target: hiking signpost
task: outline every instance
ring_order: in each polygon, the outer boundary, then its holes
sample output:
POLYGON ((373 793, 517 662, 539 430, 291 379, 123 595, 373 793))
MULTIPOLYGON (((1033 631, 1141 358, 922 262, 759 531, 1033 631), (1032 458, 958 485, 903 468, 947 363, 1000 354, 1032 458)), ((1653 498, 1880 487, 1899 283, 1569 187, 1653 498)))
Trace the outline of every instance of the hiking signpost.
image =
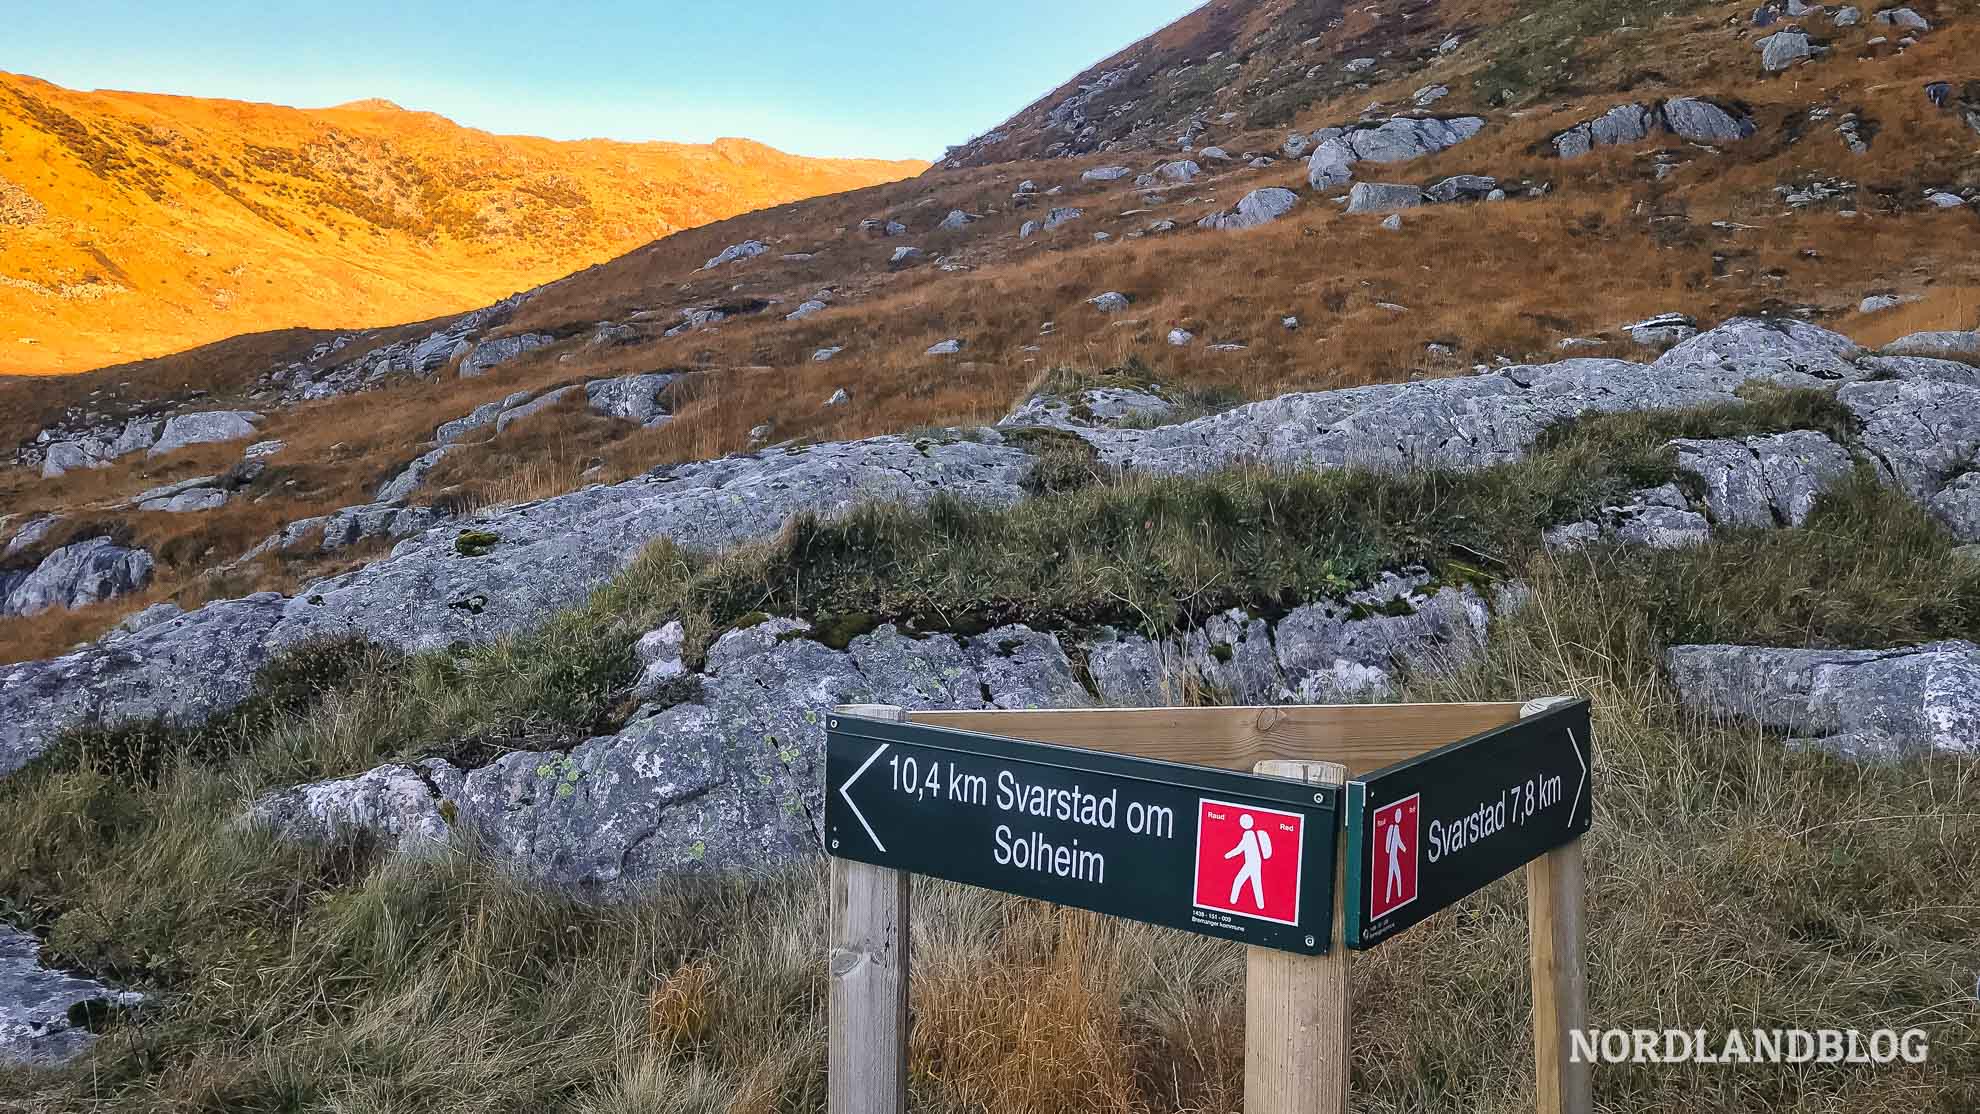
POLYGON ((835 1114, 906 1111, 911 876, 920 874, 1247 944, 1246 1110, 1251 1114, 1335 1114, 1346 1109, 1349 1074, 1349 953, 1377 946, 1515 868, 1528 870, 1538 1111, 1559 1114, 1590 1109, 1587 1066, 1569 1063, 1565 1047, 1583 1012, 1580 837, 1590 827, 1592 753, 1587 702, 1548 701, 1496 704, 911 713, 885 705, 843 706, 827 718, 825 840, 832 859, 829 1108, 835 1114))

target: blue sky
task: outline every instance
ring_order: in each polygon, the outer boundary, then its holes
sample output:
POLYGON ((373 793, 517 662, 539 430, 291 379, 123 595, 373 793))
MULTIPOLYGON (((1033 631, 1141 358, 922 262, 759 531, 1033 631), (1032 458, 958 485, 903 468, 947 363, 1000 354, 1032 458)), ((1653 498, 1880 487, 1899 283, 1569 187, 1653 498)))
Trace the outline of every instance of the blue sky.
POLYGON ((70 87, 124 89, 316 106, 378 96, 492 131, 569 138, 706 140, 725 135, 746 136, 801 154, 930 158, 992 126, 1085 68, 1180 16, 1202 0, 1001 0, 989 5, 946 0, 761 0, 751 3, 608 0, 489 0, 446 4, 408 0, 0 0, 8 26, 0 37, 0 70, 26 73, 70 87))

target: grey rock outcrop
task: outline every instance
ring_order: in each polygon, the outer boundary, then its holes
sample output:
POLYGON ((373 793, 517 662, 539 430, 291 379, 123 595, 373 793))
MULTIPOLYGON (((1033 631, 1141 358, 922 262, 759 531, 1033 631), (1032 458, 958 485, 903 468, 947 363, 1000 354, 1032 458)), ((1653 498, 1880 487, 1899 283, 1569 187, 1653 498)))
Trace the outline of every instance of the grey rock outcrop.
POLYGON ((999 428, 1042 426, 1066 429, 1079 429, 1117 426, 1127 421, 1154 423, 1167 419, 1174 411, 1174 405, 1166 399, 1146 391, 1118 388, 1091 388, 1079 392, 1070 398, 1047 395, 1032 395, 997 423, 999 428))
POLYGON ((1461 174, 1445 178, 1422 190, 1425 199, 1434 203, 1450 203, 1462 200, 1483 200, 1498 188, 1497 180, 1491 177, 1471 174, 1461 174))
POLYGON ((427 478, 456 445, 451 443, 440 445, 412 460, 395 476, 381 485, 374 495, 375 501, 382 503, 398 503, 408 498, 423 486, 427 478))
POLYGON ((1980 331, 1965 332, 1957 331, 1939 331, 1909 334, 1887 345, 1879 351, 1888 355, 1939 358, 1966 358, 1980 360, 1980 331))
POLYGON ((1811 325, 1736 318, 1681 345, 1650 366, 1618 360, 1585 358, 1544 365, 1506 367, 1484 375, 1289 395, 1185 423, 1148 430, 1097 430, 1083 433, 1107 464, 1157 474, 1201 474, 1248 460, 1293 467, 1361 466, 1389 470, 1436 466, 1469 469, 1518 458, 1549 423, 1586 413, 1677 408, 1736 400, 1736 390, 1750 381, 1812 387, 1866 374, 1835 353, 1856 350, 1849 340, 1811 325))
POLYGON ((1389 163, 1406 161, 1448 149, 1477 135, 1485 127, 1483 117, 1469 116, 1444 118, 1397 116, 1378 124, 1325 129, 1313 135, 1316 146, 1308 162, 1309 185, 1315 189, 1326 189, 1346 183, 1352 176, 1351 166, 1358 161, 1389 163))
POLYGON ((136 632, 120 632, 64 658, 0 667, 0 777, 28 761, 65 728, 87 722, 111 725, 162 716, 169 722, 192 724, 242 700, 257 669, 279 649, 322 636, 358 636, 411 651, 485 641, 522 630, 577 604, 658 538, 670 538, 688 550, 715 551, 772 534, 800 511, 831 515, 872 499, 918 503, 939 490, 968 501, 999 503, 1019 499, 1032 458, 1014 446, 966 441, 931 443, 884 437, 665 468, 617 485, 599 485, 538 502, 485 510, 459 524, 496 540, 463 554, 452 528, 435 529, 400 542, 390 555, 358 570, 307 585, 290 598, 270 593, 217 603, 136 632))
POLYGON ((1848 451, 1821 433, 1798 431, 1732 440, 1675 440, 1679 470, 1699 478, 1705 486, 1705 500, 1715 522, 1722 526, 1766 527, 1803 525, 1821 492, 1850 475, 1854 466, 1848 451))
POLYGON ((1082 173, 1082 181, 1089 182, 1111 182, 1129 176, 1134 172, 1128 167, 1115 165, 1090 169, 1082 173))
POLYGON ((810 299, 803 302, 790 313, 785 315, 785 320, 790 321, 802 320, 830 308, 824 300, 810 299))
POLYGON ((591 380, 584 385, 590 409, 599 415, 633 422, 649 427, 663 424, 672 417, 659 400, 660 393, 680 376, 674 373, 645 373, 609 379, 591 380))
MULTIPOLYGON (((132 592, 148 584, 155 564, 149 552, 117 544, 111 537, 103 536, 70 543, 49 553, 35 568, 6 586, 4 598, 0 598, 0 615, 30 616, 52 608, 78 608, 132 592)), ((4 768, 4 756, 0 756, 0 768, 4 768)))
POLYGON ((1917 500, 1929 504, 1951 481, 1967 472, 1980 456, 1980 388, 1930 378, 1852 383, 1838 391, 1838 398, 1860 423, 1862 444, 1878 474, 1917 500))
POLYGON ((728 246, 705 263, 703 270, 712 270, 729 263, 758 256, 766 253, 769 249, 763 242, 755 240, 747 240, 740 243, 728 246))
POLYGON ((463 378, 478 377, 525 354, 553 343, 555 339, 547 334, 526 333, 518 335, 485 340, 475 344, 461 362, 458 373, 463 378))
POLYGON ((1704 544, 1711 539, 1711 525, 1706 516, 1694 510, 1682 491, 1671 483, 1659 487, 1637 491, 1621 504, 1603 507, 1595 519, 1565 524, 1548 529, 1543 533, 1543 543, 1552 551, 1574 551, 1604 540, 1653 549, 1679 549, 1704 544))
POLYGON ((1130 298, 1126 295, 1116 291, 1108 291, 1089 299, 1087 303, 1102 312, 1110 314, 1123 311, 1129 308, 1132 303, 1130 298))
POLYGON ((575 384, 544 392, 526 402, 505 409, 496 417, 495 426, 498 436, 516 423, 527 419, 557 405, 579 389, 575 384))
POLYGON ((1770 73, 1776 73, 1786 70, 1796 62, 1818 56, 1825 48, 1816 45, 1805 32, 1798 30, 1788 30, 1773 34, 1757 41, 1754 46, 1762 52, 1762 65, 1764 70, 1770 73))
POLYGON ((1298 204, 1298 195, 1285 188, 1269 187, 1253 191, 1240 200, 1233 210, 1210 215, 1200 221, 1198 226, 1210 229, 1239 230, 1257 227, 1277 220, 1291 212, 1298 204))
POLYGON ((1083 215, 1083 209, 1072 207, 1061 207, 1051 209, 1042 225, 1042 231, 1050 232, 1070 222, 1081 219, 1083 215))
POLYGON ((144 996, 46 968, 40 962, 40 943, 32 936, 0 923, 0 1068, 55 1068, 82 1054, 96 1038, 72 1020, 76 1010, 92 1007, 130 1008, 141 1004, 144 996))
POLYGON ((1189 183, 1202 174, 1202 168, 1196 161, 1184 159, 1166 162, 1157 166, 1154 172, 1157 176, 1165 180, 1178 183, 1189 183))
POLYGON ((950 338, 939 342, 929 347, 924 354, 930 356, 941 356, 959 354, 963 348, 964 342, 958 338, 950 338))
POLYGON ((1424 203, 1425 197, 1423 190, 1415 185, 1359 182, 1351 188, 1347 209, 1348 213, 1388 213, 1403 209, 1418 207, 1424 203))
POLYGON ((724 636, 711 648, 689 703, 645 708, 622 732, 589 740, 569 753, 513 753, 480 770, 462 771, 438 762, 383 768, 353 779, 298 788, 265 798, 248 812, 249 822, 301 839, 359 828, 379 833, 405 852, 428 849, 453 828, 476 831, 484 846, 536 880, 611 897, 625 896, 666 875, 767 868, 812 857, 821 851, 822 720, 834 704, 886 701, 912 708, 1081 707, 1092 704, 1057 639, 1023 627, 1004 627, 970 638, 939 634, 918 639, 885 625, 837 652, 811 639, 805 622, 776 618, 724 636))
POLYGON ((1690 339, 1698 334, 1697 322, 1690 316, 1682 313, 1670 312, 1657 315, 1622 327, 1622 331, 1635 343, 1656 347, 1668 347, 1690 339))
POLYGON ((1679 97, 1654 105, 1628 103, 1617 106, 1556 136, 1552 141, 1558 157, 1573 158, 1588 154, 1597 147, 1640 143, 1659 129, 1684 139, 1704 144, 1725 144, 1744 139, 1755 133, 1751 118, 1708 98, 1679 97))
POLYGON ((1951 641, 1888 651, 1815 650, 1713 645, 1673 647, 1667 665, 1686 703, 1717 714, 1747 718, 1773 730, 1786 732, 1803 745, 1858 758, 1892 758, 1923 753, 1980 754, 1980 648, 1968 642, 1951 641))
POLYGON ((451 516, 437 507, 408 507, 395 503, 375 503, 343 508, 326 515, 309 517, 289 524, 247 551, 232 564, 238 565, 275 553, 291 556, 318 556, 336 552, 364 541, 401 538, 424 532, 451 516))
POLYGON ((106 467, 112 461, 122 456, 151 448, 156 442, 163 425, 162 420, 143 418, 128 419, 114 434, 108 429, 97 430, 72 439, 52 441, 41 448, 41 465, 43 478, 54 478, 77 469, 106 467))
POLYGON ((1929 508, 1960 541, 1970 543, 1980 542, 1980 472, 1968 472, 1954 478, 1927 504, 1929 508))
POLYGON ((176 415, 166 420, 156 441, 149 448, 148 455, 154 457, 164 455, 194 444, 216 443, 251 438, 256 434, 255 423, 260 420, 260 415, 246 411, 216 411, 176 415))

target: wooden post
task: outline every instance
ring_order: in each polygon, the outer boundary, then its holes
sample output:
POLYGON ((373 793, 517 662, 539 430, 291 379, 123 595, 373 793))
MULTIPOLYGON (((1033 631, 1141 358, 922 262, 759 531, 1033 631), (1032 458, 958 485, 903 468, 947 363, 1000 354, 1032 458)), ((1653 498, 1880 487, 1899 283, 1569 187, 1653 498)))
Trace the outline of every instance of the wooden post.
MULTIPOLYGON (((1343 852, 1330 867, 1335 873, 1332 944, 1326 956, 1304 956, 1256 947, 1247 948, 1246 1043, 1244 1107, 1246 1114, 1345 1114, 1351 1070, 1349 956, 1344 943, 1343 852)), ((1267 761, 1256 764, 1255 773, 1296 779, 1315 784, 1341 785, 1346 781, 1346 767, 1338 763, 1267 761)))
MULTIPOLYGON (((1527 864, 1534 1042, 1536 1053, 1535 1114, 1588 1114, 1592 1109, 1592 1064, 1572 1062, 1569 1034, 1586 1026, 1586 985, 1583 914, 1585 898, 1583 845, 1580 837, 1527 864)), ((1530 702, 1522 713, 1526 716, 1542 714, 1566 697, 1530 702)))
MULTIPOLYGON (((907 1107, 907 1065, 910 977, 910 876, 906 873, 833 857, 830 861, 831 879, 830 905, 828 1103, 829 1114, 905 1114, 907 1107)), ((898 721, 907 718, 903 708, 886 705, 842 705, 837 712, 898 721)))

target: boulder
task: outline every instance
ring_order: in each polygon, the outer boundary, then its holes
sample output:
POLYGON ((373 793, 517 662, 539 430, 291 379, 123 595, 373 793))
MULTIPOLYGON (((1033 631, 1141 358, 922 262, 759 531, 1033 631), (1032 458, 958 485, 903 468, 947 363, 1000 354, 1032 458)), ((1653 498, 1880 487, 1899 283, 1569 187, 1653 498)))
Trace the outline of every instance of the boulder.
POLYGON ((940 231, 961 231, 975 219, 963 210, 951 210, 936 227, 940 231))
POLYGON ((1082 181, 1091 182, 1103 182, 1114 181, 1132 174, 1131 168, 1123 166, 1107 166, 1087 170, 1082 175, 1082 181))
POLYGON ((823 404, 827 407, 836 407, 848 404, 852 398, 845 388, 838 388, 823 404))
POLYGON ((1083 209, 1068 207, 1052 208, 1048 213, 1042 227, 1043 231, 1050 232, 1070 222, 1081 219, 1083 215, 1083 209))
POLYGON ((1174 405, 1160 396, 1147 391, 1119 388, 1089 388, 1069 398, 1046 395, 1032 395, 996 424, 1001 429, 1043 426, 1070 430, 1115 427, 1129 421, 1152 424, 1165 420, 1174 412, 1174 405))
POLYGON ((1709 100, 1696 97, 1680 97, 1665 101, 1660 110, 1660 118, 1665 128, 1679 137, 1699 143, 1716 144, 1736 142, 1754 135, 1755 128, 1751 119, 1709 100))
POLYGON ((1980 648, 1969 642, 1951 641, 1893 650, 1826 650, 1717 645, 1676 646, 1669 651, 1666 664, 1686 703, 1718 715, 1741 717, 1789 735, 1800 744, 1855 758, 1880 759, 1931 753, 1970 755, 1980 752, 1980 648))
POLYGON ((1795 318, 1734 318, 1669 350, 1651 366, 1658 371, 1705 366, 1743 366, 1755 371, 1766 368, 1828 380, 1845 381, 1865 377, 1865 373, 1852 362, 1862 351, 1848 338, 1795 318))
POLYGON ((27 519, 9 536, 4 547, 0 547, 0 560, 9 559, 42 541, 63 520, 63 516, 55 514, 40 514, 27 519))
POLYGON ((157 441, 150 447, 148 455, 154 457, 164 455, 194 444, 215 443, 249 438, 255 435, 255 423, 260 420, 260 415, 246 411, 217 411, 177 415, 165 420, 157 441))
POLYGON ((1878 10, 1873 17, 1878 24, 1889 26, 1904 30, 1923 32, 1931 29, 1930 22, 1910 7, 1896 7, 1878 10))
POLYGON ((1423 191, 1425 198, 1433 203, 1450 203, 1461 199, 1470 200, 1482 200, 1499 187, 1495 178, 1469 174, 1460 174, 1440 180, 1423 191))
POLYGON ((1667 312, 1622 327, 1622 331, 1636 343, 1654 347, 1666 347, 1677 344, 1696 336, 1698 332, 1695 319, 1688 315, 1674 312, 1667 312))
POLYGON ((516 423, 531 417, 557 404, 579 389, 575 384, 545 392, 529 401, 503 410, 496 418, 495 427, 498 436, 516 423))
POLYGON ((427 477, 454 446, 450 444, 442 444, 411 461, 391 479, 382 484, 374 494, 378 502, 398 502, 408 498, 423 485, 427 477))
POLYGON ((1109 291, 1088 299, 1089 304, 1104 313, 1114 313, 1122 311, 1130 307, 1132 300, 1126 295, 1119 292, 1109 291))
POLYGON ((717 256, 710 258, 705 264, 702 270, 712 270, 731 262, 755 257, 764 254, 769 250, 767 245, 757 240, 749 240, 724 248, 717 256))
POLYGON ((844 346, 829 346, 815 351, 812 356, 812 361, 820 363, 830 361, 845 350, 844 346))
POLYGON ((828 303, 817 299, 811 299, 803 302, 790 313, 785 315, 785 321, 798 321, 823 311, 828 308, 828 303))
POLYGON ((1347 213, 1386 213, 1419 206, 1424 203, 1424 191, 1415 185, 1359 182, 1355 184, 1350 192, 1347 213))
POLYGON ((0 922, 0 1069, 60 1067, 83 1053, 96 1039, 80 1019, 104 1007, 127 1008, 141 1004, 144 996, 44 967, 40 961, 41 946, 36 938, 0 922))
POLYGON ((1941 358, 1957 358, 1980 359, 1980 332, 1939 331, 1909 334, 1885 346, 1880 351, 1887 355, 1941 358))
POLYGON ((1308 161, 1308 180, 1310 188, 1317 190, 1325 190, 1347 183, 1353 179, 1352 166, 1356 159, 1352 148, 1345 142, 1336 137, 1320 143, 1308 161))
POLYGON ((1167 342, 1171 345, 1177 347, 1187 347, 1196 337, 1191 331, 1181 328, 1174 328, 1167 334, 1167 342))
POLYGON ((1830 15, 1833 25, 1837 27, 1850 27, 1859 25, 1861 21, 1861 10, 1854 6, 1843 6, 1833 10, 1830 15))
POLYGON ((1210 215, 1199 222, 1199 227, 1212 229, 1235 230, 1247 229, 1273 222, 1291 212, 1298 205, 1298 195, 1285 188, 1269 187, 1253 191, 1240 200, 1234 210, 1210 215))
POLYGON ((1803 526, 1818 497, 1826 488, 1850 476, 1855 465, 1848 451, 1819 432, 1796 431, 1741 439, 1674 441, 1679 471, 1697 477, 1705 486, 1705 502, 1717 525, 1746 527, 1803 526))
POLYGON ((957 338, 951 338, 939 342, 931 346, 925 351, 925 355, 932 356, 942 356, 958 354, 964 346, 964 342, 957 338))
POLYGON ((588 405, 593 412, 606 417, 630 421, 649 427, 663 424, 672 417, 659 401, 659 393, 681 376, 673 373, 646 373, 608 379, 594 380, 585 384, 588 405))
POLYGON ((1762 52, 1762 64, 1765 71, 1772 73, 1784 71, 1798 61, 1815 57, 1824 49, 1814 44, 1806 33, 1798 30, 1791 30, 1776 33, 1759 40, 1755 44, 1762 52))
MULTIPOLYGON (((49 553, 32 571, 12 583, 0 603, 0 615, 27 616, 57 607, 71 609, 96 603, 138 590, 149 582, 155 564, 147 551, 117 544, 111 537, 103 536, 71 543, 49 553)), ((4 748, 0 747, 0 774, 5 774, 4 748)))
POLYGON ((1174 160, 1163 163, 1156 167, 1155 174, 1166 180, 1179 183, 1188 183, 1201 175, 1202 167, 1193 160, 1174 160))
POLYGON ((912 246, 900 246, 895 249, 890 258, 890 264, 897 266, 922 258, 924 254, 920 248, 912 246))
POLYGON ((496 367, 513 360, 526 353, 553 343, 555 339, 547 334, 527 333, 481 341, 476 344, 463 359, 458 373, 461 378, 475 378, 487 373, 496 367))
POLYGON ((1312 146, 1312 142, 1306 134, 1297 132, 1290 134, 1280 148, 1286 158, 1293 159, 1303 157, 1312 146))

